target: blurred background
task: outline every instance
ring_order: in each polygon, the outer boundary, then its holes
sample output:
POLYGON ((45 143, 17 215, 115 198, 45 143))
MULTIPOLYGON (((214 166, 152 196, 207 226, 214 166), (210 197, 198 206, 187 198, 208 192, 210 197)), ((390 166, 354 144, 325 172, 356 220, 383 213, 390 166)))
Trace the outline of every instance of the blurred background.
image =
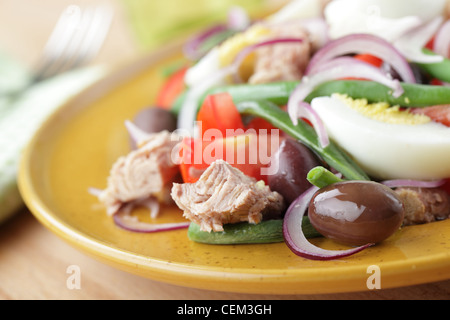
POLYGON ((101 51, 92 63, 114 63, 129 59, 142 52, 154 49, 173 39, 185 36, 210 24, 224 19, 228 8, 233 5, 238 5, 246 9, 252 15, 274 8, 288 1, 282 0, 247 0, 243 1, 231 0, 90 0, 44 0, 40 1, 26 0, 0 0, 0 50, 7 53, 27 66, 33 67, 61 13, 69 5, 74 4, 83 7, 96 4, 105 4, 111 6, 114 10, 114 19, 108 36, 101 51))

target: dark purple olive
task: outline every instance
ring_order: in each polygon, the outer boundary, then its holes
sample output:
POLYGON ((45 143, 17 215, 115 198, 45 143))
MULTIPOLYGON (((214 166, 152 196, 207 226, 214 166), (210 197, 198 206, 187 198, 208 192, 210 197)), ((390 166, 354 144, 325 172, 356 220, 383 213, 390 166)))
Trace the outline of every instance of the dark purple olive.
MULTIPOLYGON (((142 110, 137 114, 133 120, 133 123, 139 128, 144 131, 148 133, 155 133, 167 130, 171 132, 175 130, 177 125, 175 115, 168 110, 157 107, 149 107, 142 110)), ((133 149, 137 147, 135 143, 131 138, 130 142, 133 149)))
POLYGON ((306 179, 308 172, 313 168, 321 164, 313 152, 310 151, 307 147, 293 139, 285 139, 280 145, 280 147, 272 157, 271 162, 271 166, 273 166, 277 169, 276 173, 268 176, 268 184, 271 190, 280 193, 284 198, 287 206, 289 205, 311 186, 311 185, 306 179))
POLYGON ((315 194, 311 201, 308 212, 311 223, 323 236, 344 244, 355 246, 364 245, 370 243, 378 243, 386 239, 399 229, 404 219, 404 207, 402 202, 394 191, 388 187, 378 183, 369 181, 347 181, 334 184, 321 189, 315 194))

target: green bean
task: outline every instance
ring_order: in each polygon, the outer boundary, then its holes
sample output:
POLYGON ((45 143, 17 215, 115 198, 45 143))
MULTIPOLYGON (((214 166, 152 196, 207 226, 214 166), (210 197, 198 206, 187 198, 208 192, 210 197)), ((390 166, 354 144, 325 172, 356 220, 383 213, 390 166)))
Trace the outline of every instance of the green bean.
POLYGON ((307 179, 309 182, 317 187, 322 188, 335 183, 344 181, 344 180, 340 178, 327 169, 323 167, 319 166, 312 169, 308 172, 307 179))
MULTIPOLYGON (((314 98, 324 96, 329 96, 335 93, 346 94, 355 99, 367 99, 369 103, 380 102, 386 102, 392 105, 398 105, 406 107, 423 107, 442 104, 447 104, 450 100, 450 87, 403 83, 401 84, 404 90, 404 94, 397 98, 393 96, 391 89, 379 83, 371 81, 351 80, 339 80, 325 83, 317 87, 305 100, 310 103, 314 98)), ((286 105, 291 94, 298 84, 298 82, 292 81, 290 82, 279 82, 267 84, 253 85, 246 84, 216 87, 205 93, 205 97, 210 94, 225 92, 229 92, 236 104, 242 101, 261 100, 266 100, 281 106, 286 105)), ((184 94, 179 97, 172 110, 176 115, 182 106, 184 99, 184 94)), ((450 70, 450 61, 447 69, 443 68, 442 71, 446 70, 450 70)), ((445 74, 450 78, 450 72, 445 74)))
MULTIPOLYGON (((435 78, 445 82, 450 82, 450 60, 446 58, 441 62, 437 63, 427 64, 419 63, 420 68, 430 75, 433 78, 435 78)), ((429 55, 437 55, 431 51, 427 49, 424 49, 423 52, 429 55)), ((447 99, 447 103, 449 102, 447 99)))
POLYGON ((370 81, 348 80, 341 80, 326 83, 316 88, 306 99, 309 102, 316 97, 325 96, 329 96, 334 93, 346 94, 355 99, 367 99, 369 103, 380 102, 386 102, 391 105, 399 105, 405 107, 423 107, 448 103, 450 100, 450 87, 415 84, 401 83, 404 90, 404 94, 396 99, 392 94, 391 89, 375 82, 370 81))
POLYGON ((277 128, 288 134, 303 143, 323 159, 326 163, 340 172, 348 179, 357 180, 370 180, 366 173, 343 151, 332 141, 327 147, 323 148, 320 143, 317 135, 312 127, 302 120, 295 126, 290 119, 289 115, 274 104, 268 101, 261 100, 259 101, 254 101, 242 102, 235 104, 241 114, 246 114, 260 117, 268 121, 277 128))
MULTIPOLYGON (((235 103, 242 101, 249 101, 255 99, 268 100, 280 106, 286 104, 289 97, 292 92, 298 84, 298 82, 293 81, 289 82, 282 82, 267 84, 261 84, 251 85, 245 84, 222 86, 213 88, 206 92, 201 100, 202 102, 206 96, 212 94, 226 92, 232 96, 235 103)), ((171 111, 178 115, 184 101, 186 95, 186 91, 177 99, 171 111)))
MULTIPOLYGON (((191 223, 188 229, 188 236, 190 240, 201 243, 220 245, 247 244, 258 244, 277 243, 284 242, 283 229, 283 220, 267 220, 256 224, 252 224, 245 222, 233 224, 228 224, 224 225, 224 231, 218 232, 208 232, 200 230, 200 226, 194 223, 191 223)), ((308 217, 303 217, 302 228, 306 238, 322 237, 321 235, 311 224, 308 217)))

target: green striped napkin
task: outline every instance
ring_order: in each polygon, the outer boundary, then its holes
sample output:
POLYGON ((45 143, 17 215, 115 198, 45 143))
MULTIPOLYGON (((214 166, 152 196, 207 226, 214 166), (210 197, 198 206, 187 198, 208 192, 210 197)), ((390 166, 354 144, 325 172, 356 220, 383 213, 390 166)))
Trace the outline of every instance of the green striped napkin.
POLYGON ((102 67, 95 67, 80 69, 58 76, 33 86, 15 99, 4 94, 8 91, 12 91, 23 86, 28 79, 28 73, 18 64, 4 54, 0 54, 0 223, 4 222, 24 205, 17 186, 17 176, 21 153, 45 119, 67 100, 100 78, 107 71, 102 67))

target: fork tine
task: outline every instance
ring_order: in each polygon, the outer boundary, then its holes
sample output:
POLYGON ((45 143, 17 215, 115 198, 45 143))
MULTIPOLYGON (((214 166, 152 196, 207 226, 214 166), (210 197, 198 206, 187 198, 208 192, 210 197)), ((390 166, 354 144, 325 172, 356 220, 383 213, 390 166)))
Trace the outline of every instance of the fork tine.
POLYGON ((64 64, 60 68, 61 71, 75 68, 79 66, 95 56, 102 46, 108 32, 112 21, 113 12, 111 8, 107 6, 98 6, 96 7, 89 7, 84 12, 77 32, 70 46, 68 47, 64 56, 65 59, 60 63, 64 64))
POLYGON ((71 5, 64 10, 60 16, 44 48, 42 56, 39 62, 39 67, 35 73, 34 80, 37 81, 49 76, 53 65, 62 55, 66 47, 72 38, 81 15, 81 10, 79 6, 71 5))
POLYGON ((82 11, 80 7, 72 5, 65 10, 58 21, 54 31, 50 37, 44 51, 45 59, 35 77, 35 81, 39 81, 62 72, 79 66, 95 56, 102 46, 111 25, 113 14, 113 10, 106 6, 90 7, 82 11))
POLYGON ((71 62, 78 57, 76 57, 79 51, 84 38, 88 35, 89 30, 91 22, 93 18, 93 8, 88 8, 83 11, 79 23, 73 36, 70 42, 66 48, 65 47, 65 52, 63 56, 61 56, 59 70, 63 71, 71 68, 71 62))
POLYGON ((93 58, 99 51, 103 44, 105 40, 111 25, 114 13, 111 7, 107 6, 98 6, 94 11, 94 18, 90 26, 89 31, 82 44, 79 53, 78 58, 75 64, 77 66, 88 60, 93 58))

